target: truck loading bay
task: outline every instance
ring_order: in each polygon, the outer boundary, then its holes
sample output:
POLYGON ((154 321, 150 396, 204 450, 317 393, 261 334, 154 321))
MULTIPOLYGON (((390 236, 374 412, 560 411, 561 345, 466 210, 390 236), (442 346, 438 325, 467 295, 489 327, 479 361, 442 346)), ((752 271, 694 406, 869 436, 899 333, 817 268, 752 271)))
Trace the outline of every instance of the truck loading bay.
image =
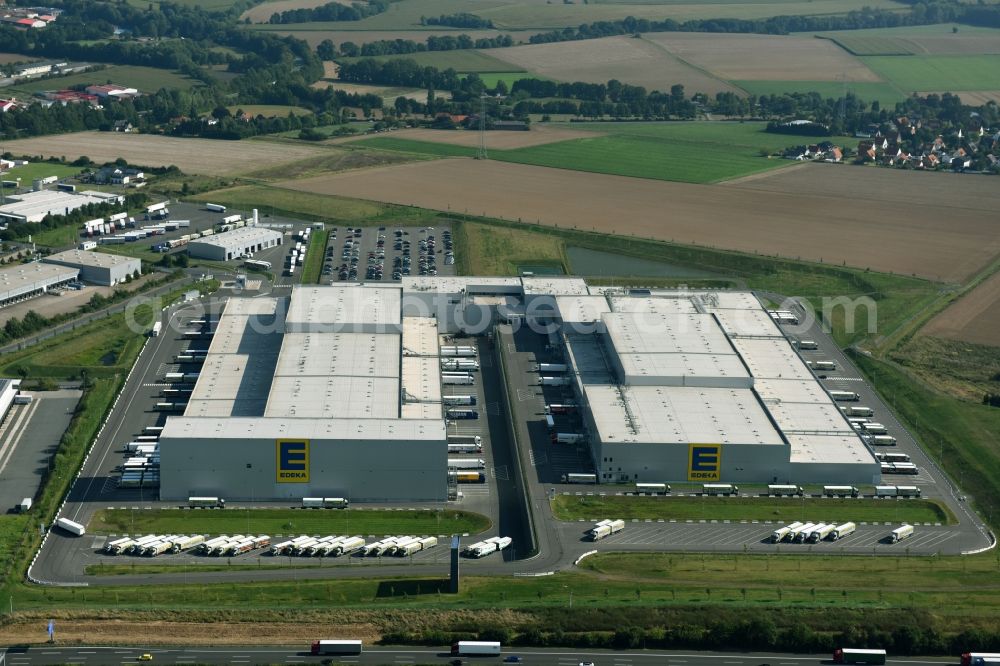
MULTIPOLYGON (((585 536, 594 522, 615 516, 595 515, 581 521, 556 520, 549 500, 557 495, 618 495, 636 493, 635 485, 582 485, 564 482, 569 475, 596 472, 585 445, 553 442, 546 416, 552 416, 559 431, 582 427, 572 414, 546 415, 546 405, 574 403, 573 387, 541 383, 538 364, 560 364, 563 352, 546 336, 523 326, 500 324, 481 337, 444 337, 442 344, 475 345, 480 366, 475 384, 445 392, 473 394, 478 418, 447 421, 449 435, 480 435, 486 467, 484 484, 458 484, 453 501, 397 505, 351 503, 351 507, 396 511, 456 508, 489 516, 492 527, 484 533, 462 536, 463 545, 495 536, 511 537, 513 544, 499 554, 463 561, 463 569, 474 574, 533 574, 565 569, 588 551, 817 552, 930 555, 969 552, 989 545, 985 530, 948 480, 926 457, 891 412, 819 326, 786 325, 788 336, 815 341, 817 349, 800 352, 805 359, 835 360, 836 368, 820 380, 831 390, 849 390, 860 394, 856 404, 869 405, 897 442, 891 451, 906 453, 919 466, 919 474, 900 477, 886 475, 881 483, 919 486, 922 497, 940 500, 958 517, 958 525, 920 524, 903 544, 890 543, 888 537, 898 523, 858 524, 856 532, 844 539, 807 544, 772 544, 769 537, 781 524, 771 521, 719 521, 709 515, 697 520, 627 520, 624 529, 598 542, 585 536)), ((209 337, 193 338, 184 332, 199 326, 207 332, 226 304, 223 297, 174 306, 163 313, 164 331, 147 342, 60 515, 85 525, 99 509, 120 508, 139 512, 151 508, 180 508, 178 502, 160 502, 155 488, 119 488, 117 481, 123 446, 150 427, 162 426, 168 413, 157 408, 168 391, 182 390, 183 382, 167 382, 166 376, 197 372, 197 364, 176 361, 193 348, 206 348, 209 337)), ((227 581, 276 579, 440 573, 448 570, 448 534, 438 535, 439 545, 405 558, 366 557, 294 558, 267 554, 266 549, 232 557, 232 563, 262 563, 261 570, 106 576, 84 575, 87 565, 138 562, 136 558, 106 555, 101 548, 124 534, 74 536, 52 529, 30 573, 35 580, 57 584, 119 585, 181 581, 227 581)), ((192 552, 157 556, 156 564, 219 563, 192 552)), ((225 512, 251 507, 288 508, 299 503, 227 502, 225 512)), ((742 497, 762 494, 762 485, 742 488, 742 497)), ((697 487, 677 487, 671 495, 695 495, 697 487)), ((902 502, 908 500, 859 498, 858 502, 902 502)), ((272 544, 297 534, 269 534, 272 544)))

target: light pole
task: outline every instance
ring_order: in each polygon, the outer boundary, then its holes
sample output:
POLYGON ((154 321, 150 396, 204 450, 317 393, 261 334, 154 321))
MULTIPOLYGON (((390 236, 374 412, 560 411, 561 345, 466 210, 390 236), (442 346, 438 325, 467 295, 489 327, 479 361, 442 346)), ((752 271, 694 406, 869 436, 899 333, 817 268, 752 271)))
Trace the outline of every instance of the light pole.
POLYGON ((483 93, 480 95, 481 109, 479 120, 479 144, 476 159, 485 160, 489 159, 486 144, 486 104, 487 100, 492 99, 501 100, 507 97, 499 94, 492 96, 483 93))

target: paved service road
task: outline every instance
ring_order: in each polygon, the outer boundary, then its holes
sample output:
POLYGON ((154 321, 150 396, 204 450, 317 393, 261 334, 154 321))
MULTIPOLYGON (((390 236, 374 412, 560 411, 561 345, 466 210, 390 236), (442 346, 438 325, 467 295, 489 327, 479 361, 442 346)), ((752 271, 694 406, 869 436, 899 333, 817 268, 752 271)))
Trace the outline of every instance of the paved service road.
MULTIPOLYGON (((0 663, 11 666, 37 666, 66 663, 83 664, 137 664, 139 656, 147 652, 153 656, 152 664, 159 664, 318 664, 329 658, 333 664, 350 664, 402 666, 408 664, 449 664, 453 658, 445 647, 436 648, 395 646, 366 647, 362 656, 312 656, 305 648, 221 647, 194 647, 177 649, 102 647, 60 647, 43 645, 24 649, 8 649, 0 663)), ((618 651, 524 648, 504 649, 503 655, 519 655, 526 666, 576 666, 589 661, 597 666, 733 666, 815 666, 832 663, 829 655, 794 655, 790 654, 659 651, 618 651)), ((958 659, 906 657, 896 659, 891 658, 885 663, 914 666, 926 665, 957 664, 958 659)), ((503 663, 504 656, 496 657, 462 657, 462 663, 472 665, 491 665, 503 663)))

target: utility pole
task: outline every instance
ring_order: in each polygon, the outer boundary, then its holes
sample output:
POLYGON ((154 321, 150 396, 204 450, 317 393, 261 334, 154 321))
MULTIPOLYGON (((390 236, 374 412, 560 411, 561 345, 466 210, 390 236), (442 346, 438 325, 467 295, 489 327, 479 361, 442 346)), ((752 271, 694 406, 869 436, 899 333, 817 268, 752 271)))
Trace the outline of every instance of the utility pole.
POLYGON ((502 100, 506 97, 498 94, 493 97, 483 92, 480 96, 481 106, 479 121, 479 145, 475 159, 484 160, 489 159, 486 144, 486 107, 487 100, 491 99, 502 100))

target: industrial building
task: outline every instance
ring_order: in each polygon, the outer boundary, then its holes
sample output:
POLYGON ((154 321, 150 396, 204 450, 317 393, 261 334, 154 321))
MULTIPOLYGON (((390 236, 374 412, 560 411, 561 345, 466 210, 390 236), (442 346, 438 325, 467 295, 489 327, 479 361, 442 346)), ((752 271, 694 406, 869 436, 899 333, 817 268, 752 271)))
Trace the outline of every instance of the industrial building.
POLYGON ((137 258, 88 250, 73 249, 42 258, 44 263, 70 267, 78 270, 80 280, 97 285, 110 286, 122 283, 130 276, 136 277, 140 274, 141 266, 141 261, 137 258))
POLYGON ((252 254, 256 252, 282 244, 283 238, 281 233, 266 228, 255 226, 245 226, 221 233, 216 234, 193 241, 188 244, 188 252, 193 257, 203 259, 221 261, 228 261, 252 254))
POLYGON ((20 390, 21 380, 19 379, 0 378, 0 422, 2 422, 6 417, 10 408, 14 403, 15 396, 17 396, 20 390))
POLYGON ((356 284, 295 288, 290 298, 231 299, 216 325, 204 364, 182 416, 169 417, 161 437, 161 498, 174 500, 203 495, 237 499, 287 499, 336 495, 360 501, 443 500, 447 495, 447 446, 441 399, 440 336, 458 332, 487 333, 496 322, 524 323, 547 337, 550 348, 563 354, 567 380, 584 422, 582 433, 601 483, 643 482, 872 483, 880 479, 880 467, 869 449, 753 294, 747 292, 629 291, 588 285, 580 278, 405 277, 399 286, 356 284))
POLYGON ((5 198, 11 202, 0 206, 0 221, 7 223, 40 223, 47 215, 63 215, 89 204, 119 204, 124 202, 124 196, 104 192, 88 191, 74 193, 43 189, 19 194, 9 195, 5 198))
POLYGON ((78 279, 79 270, 67 267, 33 262, 26 264, 16 264, 0 268, 0 307, 10 305, 39 296, 54 288, 65 285, 78 279))

